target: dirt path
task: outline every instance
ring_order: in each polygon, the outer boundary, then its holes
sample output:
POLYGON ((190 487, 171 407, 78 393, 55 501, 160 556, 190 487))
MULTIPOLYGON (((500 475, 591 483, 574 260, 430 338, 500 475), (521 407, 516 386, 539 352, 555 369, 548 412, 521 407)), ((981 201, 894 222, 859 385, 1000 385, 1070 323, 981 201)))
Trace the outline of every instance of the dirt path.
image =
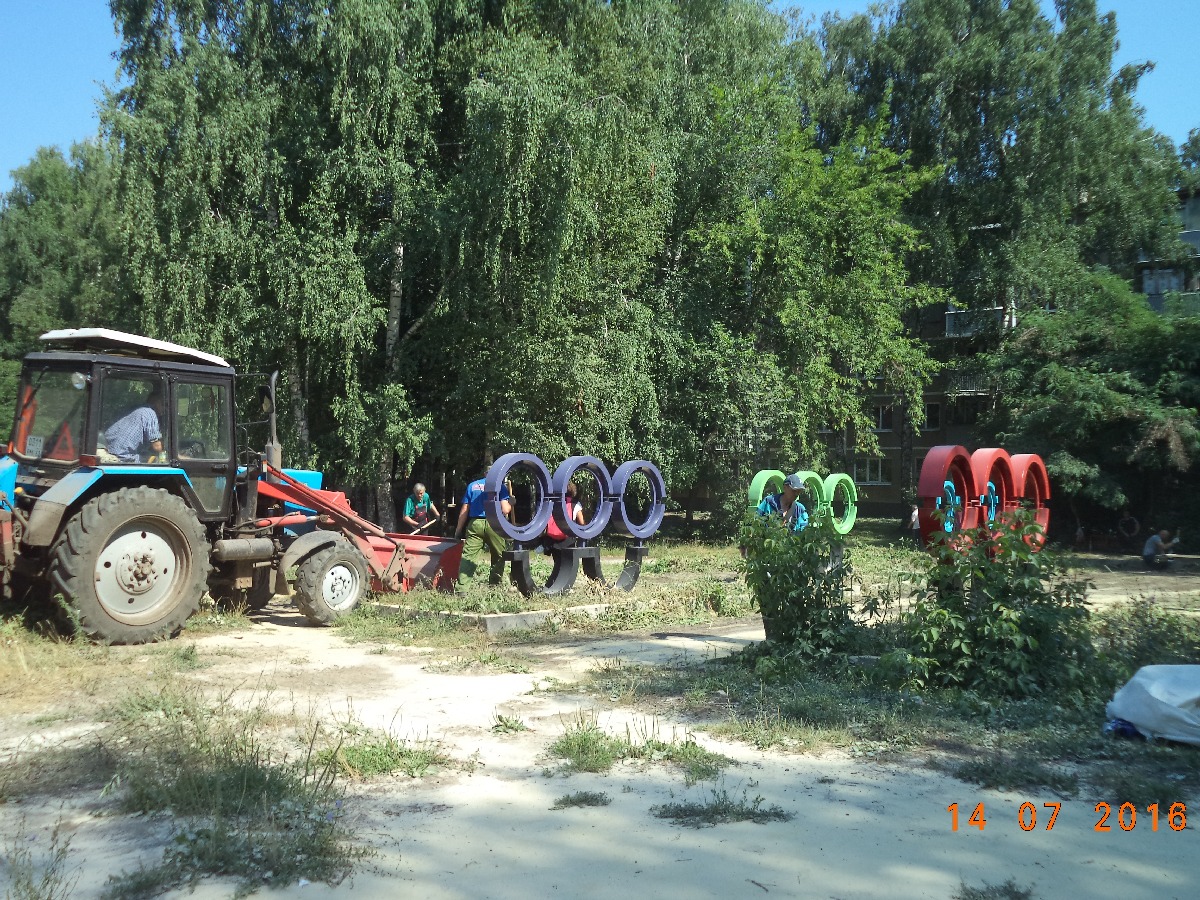
MULTIPOLYGON (((661 765, 623 763, 608 774, 562 776, 545 751, 569 723, 590 715, 609 733, 656 733, 666 740, 691 733, 686 722, 655 718, 644 703, 545 686, 570 682, 613 660, 651 664, 724 655, 763 638, 758 618, 596 639, 560 638, 512 648, 528 672, 497 672, 430 649, 347 644, 335 630, 312 628, 289 609, 275 608, 247 631, 188 638, 207 665, 179 677, 335 727, 352 721, 408 739, 437 741, 459 765, 419 779, 400 777, 351 785, 347 803, 349 830, 372 854, 342 886, 295 885, 270 894, 310 898, 332 896, 461 898, 563 896, 624 898, 633 890, 657 897, 733 896, 949 898, 962 882, 1033 884, 1035 896, 1193 897, 1190 864, 1196 829, 1096 833, 1094 805, 1103 800, 1118 806, 1123 798, 1087 797, 1064 801, 1053 831, 1043 830, 1051 795, 1027 796, 983 790, 915 765, 880 765, 834 752, 818 758, 760 751, 694 734, 701 745, 737 760, 718 781, 686 786, 679 770, 661 765), (795 816, 789 821, 686 829, 653 817, 651 807, 669 802, 712 799, 715 790, 776 805, 795 816), (613 801, 606 807, 552 811, 556 797, 583 790, 605 791, 613 801), (1028 800, 1043 820, 1029 833, 1018 826, 1018 808, 1028 800), (491 729, 498 715, 521 720, 531 730, 499 734, 491 729), (969 811, 984 802, 988 821, 982 832, 965 824, 969 811), (962 812, 957 833, 946 808, 954 802, 962 812)), ((20 831, 42 848, 55 821, 72 834, 71 863, 80 877, 73 897, 98 898, 109 875, 156 863, 172 834, 169 818, 123 816, 112 801, 91 794, 0 803, 0 833, 6 845, 20 831)), ((1183 557, 1169 573, 1146 573, 1136 559, 1087 553, 1076 564, 1096 585, 1091 601, 1098 606, 1145 595, 1179 609, 1200 610, 1200 559, 1183 557)), ((25 715, 0 724, 0 752, 85 739, 91 723, 25 715)), ((228 897, 235 884, 215 878, 170 896, 228 897)))
MULTIPOLYGON (((760 751, 695 735, 699 742, 738 761, 718 781, 686 786, 679 771, 662 765, 622 764, 606 775, 554 775, 545 748, 582 712, 611 732, 656 730, 665 739, 687 733, 687 723, 654 719, 644 712, 579 692, 538 690, 550 679, 572 681, 600 661, 615 659, 653 663, 684 655, 694 658, 727 653, 763 637, 758 619, 730 621, 710 627, 520 647, 528 673, 499 673, 437 664, 428 650, 349 645, 333 630, 307 627, 300 618, 281 611, 248 631, 198 638, 196 651, 211 665, 186 676, 208 685, 236 686, 241 695, 336 722, 354 718, 365 726, 389 729, 401 737, 438 740, 454 758, 471 764, 419 779, 395 778, 354 785, 348 797, 350 831, 373 853, 342 886, 294 885, 267 895, 306 898, 343 896, 449 898, 609 897, 624 900, 633 892, 656 898, 712 897, 949 898, 962 882, 1034 884, 1035 896, 1163 900, 1194 896, 1195 829, 1096 833, 1093 807, 1100 797, 1065 801, 1053 831, 1020 829, 1017 809, 1028 800, 1045 821, 1052 796, 1021 796, 978 789, 924 768, 874 764, 839 754, 811 757, 760 751), (653 817, 650 808, 665 802, 712 799, 715 790, 778 806, 795 816, 789 821, 687 829, 653 817), (613 803, 599 808, 550 810, 557 796, 583 790, 606 791, 613 803), (499 735, 491 729, 498 714, 521 719, 531 730, 499 735), (964 819, 978 802, 986 803, 986 830, 968 827, 964 819), (964 811, 955 833, 946 807, 954 802, 964 811)), ((111 801, 87 795, 0 805, 0 831, 7 842, 22 826, 40 847, 56 819, 72 832, 71 859, 80 877, 73 897, 97 898, 109 875, 156 863, 172 832, 170 819, 119 815, 111 801)), ((229 897, 235 885, 216 878, 167 896, 229 897)), ((62 727, 43 729, 45 740, 62 740, 62 727)), ((8 724, 35 735, 39 729, 26 720, 8 724)))
POLYGON ((1166 606, 1195 612, 1200 611, 1200 555, 1177 555, 1169 569, 1161 572, 1145 569, 1140 557, 1126 555, 1089 553, 1076 556, 1073 566, 1096 585, 1088 596, 1093 605, 1102 606, 1138 598, 1155 598, 1166 606))

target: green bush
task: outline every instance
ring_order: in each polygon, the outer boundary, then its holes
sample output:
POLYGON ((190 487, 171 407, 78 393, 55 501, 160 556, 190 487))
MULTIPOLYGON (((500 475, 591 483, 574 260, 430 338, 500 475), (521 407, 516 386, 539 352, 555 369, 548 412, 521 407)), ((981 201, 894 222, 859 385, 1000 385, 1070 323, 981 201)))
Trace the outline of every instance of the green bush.
POLYGON ((912 648, 929 680, 939 684, 1013 696, 1029 696, 1050 689, 1081 688, 1092 673, 1092 652, 1085 601, 1088 582, 1073 578, 1049 548, 1034 553, 1033 547, 1043 542, 1041 530, 1025 512, 1018 512, 1010 526, 994 532, 984 529, 955 534, 933 554, 923 587, 916 592, 914 606, 905 619, 912 648))
POLYGON ((1142 666, 1160 664, 1192 664, 1200 661, 1200 622, 1190 616, 1176 614, 1162 609, 1152 598, 1140 598, 1129 603, 1113 607, 1097 614, 1093 622, 1094 645, 1104 668, 1104 679, 1116 685, 1126 681, 1142 666))
POLYGON ((744 566, 745 579, 753 600, 762 614, 768 639, 784 643, 807 655, 827 655, 833 652, 850 649, 855 640, 857 628, 852 616, 852 606, 845 600, 844 583, 850 572, 849 561, 840 536, 827 524, 813 524, 801 532, 793 533, 774 517, 767 518, 756 516, 747 519, 742 529, 741 542, 746 551, 744 566))

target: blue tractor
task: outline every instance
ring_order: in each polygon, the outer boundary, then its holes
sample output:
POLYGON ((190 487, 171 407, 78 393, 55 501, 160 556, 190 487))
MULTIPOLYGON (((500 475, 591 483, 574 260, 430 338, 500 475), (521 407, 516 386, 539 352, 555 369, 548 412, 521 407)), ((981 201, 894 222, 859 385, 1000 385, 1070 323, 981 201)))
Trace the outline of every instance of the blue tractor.
POLYGON ((242 383, 241 402, 271 430, 265 453, 238 446, 249 434, 237 415, 239 376, 225 359, 185 347, 103 328, 57 330, 42 336, 48 348, 25 357, 19 383, 13 432, 0 466, 0 559, 5 600, 57 600, 61 611, 81 633, 102 642, 136 644, 173 636, 198 608, 206 591, 216 598, 261 608, 277 593, 294 593, 298 607, 312 620, 326 624, 355 607, 373 583, 387 590, 401 584, 403 548, 389 544, 332 493, 320 491, 319 474, 281 469, 274 425, 274 377, 257 376, 258 386, 242 383), (285 502, 303 493, 304 503, 285 502))

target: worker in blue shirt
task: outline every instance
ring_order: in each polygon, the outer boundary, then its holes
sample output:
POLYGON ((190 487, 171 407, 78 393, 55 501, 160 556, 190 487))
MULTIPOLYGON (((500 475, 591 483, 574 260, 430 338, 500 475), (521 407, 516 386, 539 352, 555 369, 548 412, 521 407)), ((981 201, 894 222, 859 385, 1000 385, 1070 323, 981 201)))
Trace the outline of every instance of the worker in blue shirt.
POLYGON ((790 525, 792 532, 800 532, 807 526, 809 519, 808 511, 798 498, 804 484, 798 475, 794 473, 785 478, 782 492, 766 496, 757 507, 758 514, 764 517, 780 515, 785 525, 790 525))
MULTIPOLYGON (((463 554, 462 575, 469 579, 478 569, 478 557, 485 545, 490 552, 491 566, 489 584, 500 585, 503 573, 503 553, 505 549, 505 539, 491 526, 486 517, 485 476, 469 483, 462 499, 455 537, 466 538, 463 554)), ((500 485, 499 498, 503 515, 507 517, 511 510, 511 496, 509 484, 500 485)))

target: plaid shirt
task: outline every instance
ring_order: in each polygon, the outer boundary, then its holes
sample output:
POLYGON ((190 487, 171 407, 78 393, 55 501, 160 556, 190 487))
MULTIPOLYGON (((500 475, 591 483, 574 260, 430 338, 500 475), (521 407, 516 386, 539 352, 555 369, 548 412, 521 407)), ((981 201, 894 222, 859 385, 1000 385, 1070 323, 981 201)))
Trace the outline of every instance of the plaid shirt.
POLYGON ((141 446, 162 439, 157 414, 148 406, 141 406, 118 420, 104 432, 107 451, 121 460, 127 462, 139 462, 138 450, 141 446))

